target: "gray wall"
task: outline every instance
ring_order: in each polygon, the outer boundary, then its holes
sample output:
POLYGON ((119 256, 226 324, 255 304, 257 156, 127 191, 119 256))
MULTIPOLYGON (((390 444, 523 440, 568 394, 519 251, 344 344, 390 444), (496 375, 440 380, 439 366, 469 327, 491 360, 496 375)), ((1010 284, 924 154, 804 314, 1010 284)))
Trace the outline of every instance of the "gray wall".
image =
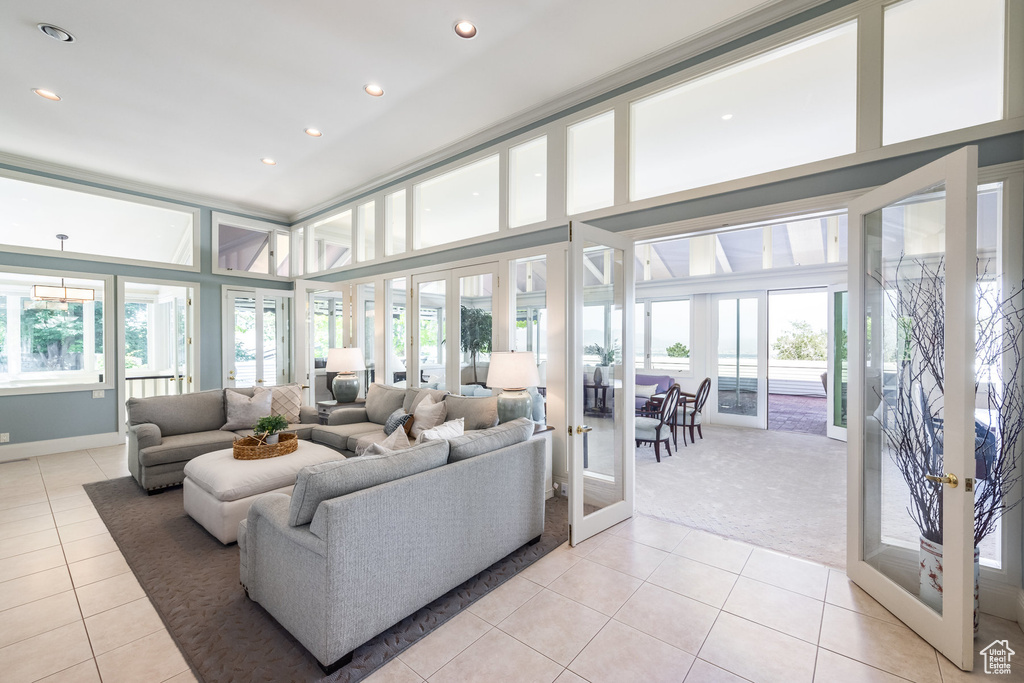
MULTIPOLYGON (((175 203, 200 209, 200 272, 187 272, 163 268, 44 256, 34 256, 0 251, 0 269, 6 266, 39 268, 57 274, 68 271, 143 278, 200 282, 199 360, 201 389, 213 389, 222 387, 222 356, 221 287, 225 284, 272 289, 292 290, 292 283, 217 275, 212 272, 212 209, 205 206, 186 204, 165 198, 33 171, 0 164, 0 167, 40 176, 59 179, 86 187, 98 187, 175 203)), ((0 432, 10 432, 12 444, 112 432, 118 429, 117 391, 107 390, 103 399, 93 399, 90 391, 0 396, 0 432)), ((116 291, 105 292, 106 303, 114 302, 116 291)), ((0 458, 4 452, 0 445, 0 458)))

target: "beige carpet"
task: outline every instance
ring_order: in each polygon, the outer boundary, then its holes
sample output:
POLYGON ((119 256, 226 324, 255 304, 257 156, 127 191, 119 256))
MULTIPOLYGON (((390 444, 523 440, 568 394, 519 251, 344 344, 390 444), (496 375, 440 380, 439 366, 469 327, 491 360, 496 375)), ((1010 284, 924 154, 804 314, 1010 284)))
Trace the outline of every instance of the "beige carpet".
POLYGON ((705 425, 704 438, 683 447, 680 434, 679 451, 657 463, 651 446, 637 448, 636 471, 636 512, 840 568, 846 568, 846 443, 819 436, 705 425))

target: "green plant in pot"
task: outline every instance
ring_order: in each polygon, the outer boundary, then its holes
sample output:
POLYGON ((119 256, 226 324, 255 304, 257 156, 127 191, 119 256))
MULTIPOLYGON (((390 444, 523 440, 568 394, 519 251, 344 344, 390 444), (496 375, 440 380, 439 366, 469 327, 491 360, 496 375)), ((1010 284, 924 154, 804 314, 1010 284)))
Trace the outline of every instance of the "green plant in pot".
POLYGON ((279 440, 279 435, 283 430, 287 429, 289 425, 285 417, 280 415, 272 415, 265 417, 259 418, 254 427, 255 437, 265 444, 276 444, 279 440))
MULTIPOLYGON (((942 605, 943 501, 945 486, 937 480, 945 475, 944 453, 945 361, 944 353, 945 305, 945 271, 942 259, 900 259, 883 280, 876 272, 872 286, 887 299, 884 318, 867 327, 866 346, 870 358, 872 348, 893 377, 875 387, 872 399, 880 404, 876 414, 880 454, 889 458, 907 487, 909 497, 906 510, 920 533, 919 598, 940 613, 942 605)), ((976 480, 974 499, 975 631, 978 627, 979 545, 998 528, 998 520, 1021 502, 1014 490, 1021 479, 1019 467, 1024 427, 1024 285, 1000 292, 997 278, 990 276, 979 258, 976 292, 975 393, 982 392, 987 408, 974 424, 975 471, 963 474, 976 480), (987 379, 985 388, 978 378, 987 379)))
POLYGON ((617 344, 614 348, 606 348, 599 344, 594 343, 584 347, 584 354, 589 355, 596 355, 599 359, 597 368, 595 370, 594 383, 599 385, 604 384, 610 384, 613 378, 613 374, 611 368, 617 361, 620 355, 620 350, 617 344))

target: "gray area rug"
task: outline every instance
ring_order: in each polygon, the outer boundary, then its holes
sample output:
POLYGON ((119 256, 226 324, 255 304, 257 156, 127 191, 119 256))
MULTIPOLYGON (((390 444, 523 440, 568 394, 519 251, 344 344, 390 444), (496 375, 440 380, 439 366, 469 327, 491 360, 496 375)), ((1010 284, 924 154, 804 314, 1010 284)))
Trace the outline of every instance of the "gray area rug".
POLYGON ((365 677, 449 619, 564 542, 569 534, 566 500, 555 497, 547 501, 545 531, 539 544, 523 547, 356 649, 351 663, 330 676, 324 676, 314 657, 266 612, 246 596, 238 580, 238 545, 224 546, 184 513, 180 486, 148 497, 131 477, 86 484, 85 489, 117 545, 195 673, 203 681, 324 681, 353 683, 365 677))
MULTIPOLYGON (((839 568, 846 568, 846 501, 847 467, 846 444, 819 436, 710 425, 703 426, 704 437, 684 447, 680 433, 679 449, 669 458, 662 452, 662 463, 657 463, 651 445, 636 449, 636 512, 839 568)), ((899 519, 907 514, 897 508, 888 516, 899 519)))

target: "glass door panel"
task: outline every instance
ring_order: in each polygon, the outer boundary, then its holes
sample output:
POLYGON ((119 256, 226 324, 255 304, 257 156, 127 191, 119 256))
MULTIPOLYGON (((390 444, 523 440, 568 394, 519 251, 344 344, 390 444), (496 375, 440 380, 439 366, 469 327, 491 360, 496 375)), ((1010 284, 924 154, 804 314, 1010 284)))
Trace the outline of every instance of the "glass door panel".
POLYGON ((571 544, 576 544, 632 515, 633 503, 635 382, 634 341, 634 259, 632 242, 626 238, 574 222, 570 228, 568 349, 582 349, 582 353, 570 353, 567 422, 569 426, 571 544))
POLYGON ((126 398, 187 393, 196 390, 192 378, 193 371, 192 344, 192 287, 167 285, 154 282, 124 282, 124 302, 122 328, 123 334, 125 394, 126 398))
POLYGON ((849 294, 845 286, 829 288, 829 360, 828 383, 828 412, 827 435, 831 438, 845 441, 847 437, 847 411, 849 374, 848 351, 848 326, 849 294))
POLYGON ((417 300, 415 310, 416 348, 417 354, 410 366, 416 368, 412 386, 428 386, 432 388, 441 388, 446 385, 447 279, 439 279, 435 276, 421 276, 413 279, 417 300))
POLYGON ((256 300, 255 295, 235 295, 230 298, 233 324, 231 364, 228 368, 228 386, 243 387, 254 386, 258 375, 257 361, 262 339, 257 339, 256 300))
POLYGON ((278 333, 278 311, 279 299, 275 297, 263 297, 262 302, 262 329, 263 339, 262 362, 262 370, 257 378, 257 383, 267 385, 276 385, 278 374, 278 351, 280 335, 278 333))
POLYGON ((716 357, 713 375, 712 395, 714 399, 712 414, 716 423, 766 429, 766 409, 767 401, 765 371, 767 361, 765 294, 761 293, 717 296, 713 307, 716 357))
POLYGON ((360 396, 365 397, 367 388, 375 381, 375 284, 370 283, 356 285, 356 296, 358 316, 356 321, 357 325, 356 344, 362 351, 366 367, 365 371, 357 374, 360 381, 360 396))
POLYGON ((970 671, 973 661, 975 535, 974 526, 975 497, 985 486, 975 480, 974 382, 977 165, 977 148, 965 148, 866 194, 851 204, 850 315, 848 433, 852 463, 849 485, 848 575, 958 666, 970 671))
POLYGON ((407 386, 407 347, 410 342, 407 307, 408 295, 407 278, 399 278, 388 281, 388 306, 390 313, 387 323, 388 345, 388 353, 386 375, 378 380, 383 383, 396 386, 407 386))
MULTIPOLYGON (((460 289, 460 385, 479 384, 483 385, 486 379, 490 353, 493 347, 493 284, 495 280, 492 272, 459 277, 460 289)), ((452 386, 451 393, 461 393, 452 386)))

